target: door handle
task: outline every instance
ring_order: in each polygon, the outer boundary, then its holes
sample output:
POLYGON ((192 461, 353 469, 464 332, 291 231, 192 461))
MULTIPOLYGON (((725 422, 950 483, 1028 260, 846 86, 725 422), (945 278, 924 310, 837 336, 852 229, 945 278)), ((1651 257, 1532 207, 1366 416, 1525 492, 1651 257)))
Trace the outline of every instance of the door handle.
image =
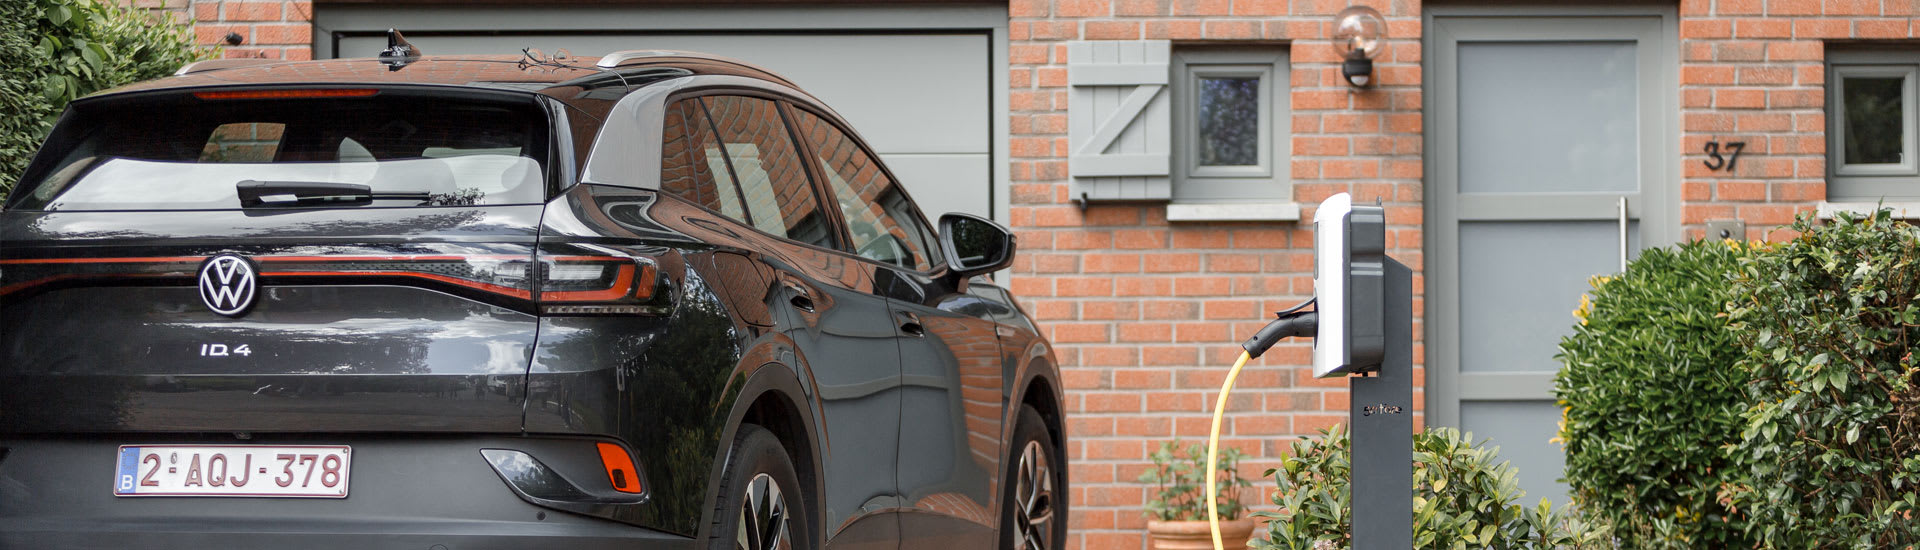
POLYGON ((795 307, 809 313, 815 312, 815 306, 810 294, 805 287, 791 283, 783 283, 783 286, 790 291, 791 295, 788 302, 795 307))
POLYGON ((896 312, 902 323, 899 325, 900 331, 907 335, 917 337, 924 336, 925 330, 918 317, 914 313, 905 311, 896 312))
POLYGON ((1628 229, 1629 225, 1628 212, 1628 200, 1626 196, 1620 196, 1617 203, 1619 242, 1619 270, 1623 273, 1627 270, 1628 254, 1628 229))

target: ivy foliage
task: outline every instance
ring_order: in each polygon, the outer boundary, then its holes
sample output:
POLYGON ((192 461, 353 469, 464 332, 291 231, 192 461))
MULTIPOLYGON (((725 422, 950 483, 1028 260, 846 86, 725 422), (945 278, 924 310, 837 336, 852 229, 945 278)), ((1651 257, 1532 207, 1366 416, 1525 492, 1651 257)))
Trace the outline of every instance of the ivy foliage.
MULTIPOLYGON (((1145 505, 1143 513, 1149 518, 1162 521, 1206 521, 1206 454, 1204 445, 1196 443, 1184 447, 1184 456, 1177 452, 1182 448, 1178 441, 1164 442, 1150 457, 1155 466, 1141 474, 1137 481, 1155 485, 1156 489, 1145 505)), ((1253 486, 1238 474, 1238 463, 1246 456, 1239 449, 1224 445, 1219 451, 1216 479, 1217 510, 1222 521, 1239 519, 1245 508, 1239 497, 1240 489, 1253 486)))
MULTIPOLYGON (((1498 450, 1452 428, 1432 428, 1413 435, 1413 542, 1418 549, 1500 549, 1599 548, 1607 533, 1590 528, 1579 519, 1556 512, 1545 498, 1532 508, 1517 503, 1525 494, 1518 484, 1518 470, 1498 458, 1498 450)), ((1351 455, 1349 433, 1337 425, 1315 440, 1296 441, 1281 468, 1267 471, 1279 485, 1273 499, 1280 512, 1255 512, 1254 516, 1269 518, 1267 539, 1249 543, 1258 550, 1331 550, 1351 548, 1351 455)))
POLYGON ((1718 498, 1723 487, 1738 480, 1741 471, 1726 449, 1740 438, 1746 404, 1747 375, 1735 366, 1743 352, 1724 312, 1735 291, 1728 280, 1754 248, 1736 241, 1697 241, 1674 248, 1647 249, 1619 277, 1595 278, 1590 300, 1583 296, 1574 333, 1561 341, 1558 358, 1563 364, 1553 390, 1564 412, 1558 435, 1565 448, 1565 480, 1587 521, 1610 526, 1622 548, 1753 548, 1743 520, 1718 498))
POLYGON ((1741 437, 1734 451, 1751 463, 1749 481, 1729 493, 1736 508, 1749 516, 1748 530, 1769 548, 1906 548, 1920 544, 1920 394, 1913 354, 1920 332, 1920 229, 1893 220, 1889 210, 1863 217, 1841 214, 1830 224, 1819 224, 1804 215, 1791 227, 1802 237, 1741 263, 1736 279, 1738 297, 1728 310, 1746 353, 1739 363, 1751 380, 1741 437))
POLYGON ((65 104, 92 92, 169 74, 185 63, 218 55, 216 51, 195 48, 190 23, 159 19, 145 10, 103 0, 11 0, 0 3, 0 100, 0 192, 11 188, 65 104))

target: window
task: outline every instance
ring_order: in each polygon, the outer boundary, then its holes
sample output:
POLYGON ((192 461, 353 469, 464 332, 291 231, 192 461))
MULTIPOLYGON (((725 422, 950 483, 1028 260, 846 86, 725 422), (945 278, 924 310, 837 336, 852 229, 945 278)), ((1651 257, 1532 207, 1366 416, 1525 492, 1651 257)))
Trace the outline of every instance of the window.
POLYGON ((1287 62, 1284 50, 1239 48, 1231 49, 1208 48, 1175 51, 1172 70, 1173 114, 1172 198, 1175 203, 1213 203, 1258 201, 1291 202, 1287 157, 1290 121, 1287 94, 1287 62))
POLYGON ((822 215, 817 199, 777 104, 770 100, 737 96, 710 96, 703 99, 736 181, 751 224, 763 232, 822 247, 832 247, 831 229, 822 215))
POLYGON ((703 107, 698 98, 678 101, 667 108, 664 116, 661 187, 663 191, 743 223, 748 223, 739 189, 727 166, 718 141, 714 138, 703 107))
POLYGON ((1916 164, 1915 136, 1916 118, 1916 73, 1920 73, 1920 51, 1863 50, 1829 52, 1829 92, 1828 141, 1829 199, 1839 201, 1873 201, 1883 199, 1920 199, 1920 165, 1916 164))
POLYGON ((853 251, 862 257, 910 269, 925 271, 932 269, 933 263, 927 252, 931 234, 897 184, 886 173, 874 158, 840 130, 817 116, 795 109, 796 127, 803 138, 811 145, 848 226, 853 251))

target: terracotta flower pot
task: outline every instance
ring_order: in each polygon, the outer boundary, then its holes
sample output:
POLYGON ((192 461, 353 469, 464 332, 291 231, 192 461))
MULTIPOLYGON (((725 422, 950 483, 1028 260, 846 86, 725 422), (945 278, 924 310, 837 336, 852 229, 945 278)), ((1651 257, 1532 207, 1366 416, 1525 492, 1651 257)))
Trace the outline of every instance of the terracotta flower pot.
MULTIPOLYGON (((1150 550, 1213 550, 1210 526, 1207 521, 1164 521, 1150 520, 1147 525, 1151 541, 1150 550)), ((1246 548, 1246 543, 1251 537, 1256 526, 1253 518, 1243 518, 1236 520, 1221 520, 1220 525, 1223 545, 1228 550, 1235 550, 1246 548)))

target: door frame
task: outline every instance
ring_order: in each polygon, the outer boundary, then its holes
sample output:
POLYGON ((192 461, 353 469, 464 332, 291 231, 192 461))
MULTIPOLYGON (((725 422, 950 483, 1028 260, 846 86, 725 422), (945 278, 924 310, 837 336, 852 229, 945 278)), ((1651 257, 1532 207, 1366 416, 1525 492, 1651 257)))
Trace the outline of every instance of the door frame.
MULTIPOLYGON (((1423 341, 1425 348, 1425 426, 1459 426, 1463 390, 1475 400, 1534 400, 1550 393, 1551 383, 1542 384, 1536 375, 1523 375, 1499 388, 1461 388, 1460 365, 1459 223, 1462 217, 1461 206, 1456 200, 1458 140, 1441 132, 1458 132, 1457 74, 1435 70, 1443 56, 1457 72, 1455 40, 1435 19, 1452 17, 1589 19, 1598 24, 1608 19, 1657 17, 1660 22, 1657 36, 1623 30, 1610 36, 1574 40, 1635 40, 1655 47, 1636 50, 1655 57, 1641 59, 1643 68, 1650 59, 1654 69, 1641 95, 1643 113, 1653 110, 1652 127, 1640 127, 1642 196, 1660 196, 1657 204, 1629 204, 1629 215, 1640 220, 1642 248, 1662 246, 1680 241, 1681 168, 1679 86, 1679 41, 1677 8, 1670 3, 1544 5, 1498 2, 1471 6, 1428 6, 1423 12, 1423 112, 1430 121, 1424 134, 1424 199, 1427 209, 1423 246, 1427 260, 1423 341)), ((1567 39, 1546 30, 1515 26, 1500 29, 1500 37, 1515 40, 1567 39)), ((1547 204, 1529 205, 1556 214, 1582 214, 1592 208, 1547 204)))

